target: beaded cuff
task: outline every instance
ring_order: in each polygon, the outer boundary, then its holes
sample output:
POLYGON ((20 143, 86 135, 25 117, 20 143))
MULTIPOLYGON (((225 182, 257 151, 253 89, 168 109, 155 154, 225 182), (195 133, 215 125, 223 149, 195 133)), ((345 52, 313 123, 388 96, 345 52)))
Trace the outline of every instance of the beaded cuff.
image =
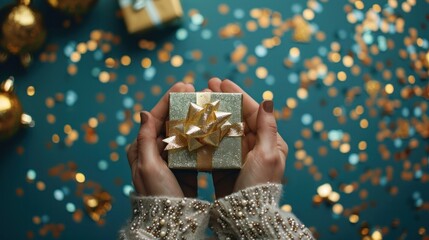
POLYGON ((242 190, 219 200, 215 201, 212 207, 210 217, 210 223, 211 227, 218 235, 220 239, 280 239, 314 239, 311 233, 293 214, 282 211, 278 208, 278 203, 280 199, 282 186, 281 184, 265 184, 242 190))
POLYGON ((133 216, 131 221, 128 226, 122 234, 126 235, 123 239, 145 239, 149 238, 172 239, 187 239, 198 235, 203 236, 208 223, 208 215, 210 203, 196 199, 157 197, 139 197, 133 194, 131 196, 132 202, 133 216))

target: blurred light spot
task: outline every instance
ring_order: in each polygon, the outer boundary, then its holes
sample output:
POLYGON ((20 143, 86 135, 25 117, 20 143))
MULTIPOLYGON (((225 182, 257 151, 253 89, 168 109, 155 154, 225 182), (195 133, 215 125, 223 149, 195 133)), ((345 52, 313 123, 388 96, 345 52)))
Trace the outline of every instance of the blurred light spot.
POLYGON ((349 216, 349 219, 350 223, 354 223, 353 224, 358 222, 359 220, 359 216, 355 214, 353 214, 349 216))
POLYGON ((308 97, 308 93, 307 89, 303 88, 299 88, 297 91, 297 94, 298 98, 302 99, 306 99, 308 97))
POLYGON ((116 143, 120 146, 124 146, 126 143, 126 139, 125 137, 120 135, 121 136, 117 136, 116 141, 116 143))
POLYGON ((364 129, 366 129, 367 128, 369 124, 367 119, 362 119, 360 122, 360 127, 364 129))
POLYGON ((310 114, 306 113, 307 114, 303 114, 301 118, 301 122, 305 125, 310 125, 312 122, 312 116, 310 114))
POLYGON ((37 175, 35 170, 31 169, 30 168, 27 172, 27 179, 32 181, 33 180, 35 179, 37 175))
POLYGON ((326 183, 322 185, 317 188, 317 192, 320 197, 325 198, 329 196, 330 193, 331 195, 332 189, 332 188, 330 184, 328 183, 326 183))
POLYGON ((76 102, 78 98, 78 96, 76 92, 72 90, 70 90, 66 92, 65 101, 65 103, 69 106, 73 106, 76 102))
POLYGON ((341 144, 339 149, 341 153, 348 153, 350 150, 350 144, 346 143, 342 143, 344 144, 341 144))
POLYGON ((128 197, 130 194, 130 193, 134 191, 134 190, 133 186, 129 185, 124 185, 123 188, 123 194, 128 197))
POLYGON ((275 79, 273 75, 268 75, 266 79, 265 80, 266 84, 271 86, 274 85, 275 81, 275 79))
POLYGON ((337 73, 337 76, 338 80, 342 81, 346 81, 347 77, 347 74, 343 71, 341 71, 337 73))
POLYGON ((353 165, 357 165, 355 164, 359 163, 359 158, 358 154, 354 153, 353 153, 349 155, 349 163, 353 165))
POLYGON ((286 212, 292 212, 292 206, 288 204, 284 204, 281 208, 281 210, 285 211, 286 212))
POLYGON ((179 28, 176 32, 176 38, 179 40, 184 40, 188 37, 188 33, 186 29, 184 28, 179 28))
POLYGON ((53 194, 55 199, 59 201, 62 201, 64 199, 64 195, 62 191, 57 189, 58 190, 55 190, 53 194))
POLYGON ((337 203, 333 205, 332 210, 335 214, 340 215, 343 211, 343 206, 341 204, 337 203))
POLYGON ((291 84, 294 84, 298 82, 299 81, 299 77, 298 74, 294 73, 291 73, 290 75, 289 73, 288 80, 291 84))
POLYGON ((245 15, 245 11, 242 9, 235 9, 233 13, 234 17, 237 19, 242 19, 245 15))
POLYGON ((393 85, 389 83, 389 85, 388 83, 385 87, 385 90, 387 94, 392 94, 394 91, 394 89, 393 85))
POLYGON ((29 86, 27 89, 27 95, 30 96, 34 96, 35 92, 35 90, 34 86, 29 86))
POLYGON ((339 193, 338 193, 334 191, 332 191, 328 196, 328 200, 333 203, 338 202, 340 198, 340 197, 339 193))
POLYGON ((201 14, 197 13, 193 15, 192 15, 191 19, 192 23, 196 25, 200 25, 204 22, 204 18, 201 14))
POLYGON ((81 173, 76 173, 75 176, 75 180, 80 183, 86 182, 85 181, 85 175, 81 173))
POLYGON ((131 58, 129 56, 125 55, 123 57, 122 55, 120 62, 121 60, 121 64, 124 66, 127 66, 131 64, 131 58))
POLYGON ((179 55, 174 55, 171 59, 171 65, 174 67, 180 67, 183 63, 183 58, 179 55))
POLYGON ((264 100, 272 100, 273 98, 273 93, 270 91, 268 90, 264 92, 262 96, 264 100))
POLYGON ((206 40, 210 39, 212 37, 212 33, 209 29, 205 29, 201 31, 201 37, 206 40))
POLYGON ((126 108, 132 108, 133 104, 134 104, 134 100, 130 97, 128 97, 128 96, 124 98, 123 101, 123 106, 126 108))
POLYGON ((108 168, 108 162, 105 160, 100 160, 98 163, 98 168, 103 171, 107 170, 108 168))
POLYGON ((88 125, 92 128, 96 128, 98 125, 98 120, 95 118, 93 117, 88 120, 88 125))
POLYGON ((154 77, 156 75, 156 71, 155 67, 151 66, 152 67, 147 68, 144 72, 143 76, 144 80, 149 81, 151 81, 154 77))
POLYGON ((72 203, 68 203, 67 202, 66 207, 67 212, 71 213, 75 212, 76 208, 74 204, 72 203))
POLYGON ((267 77, 268 74, 268 70, 264 67, 258 67, 256 70, 256 75, 259 79, 263 79, 267 77))
POLYGON ((288 98, 286 102, 286 104, 289 108, 293 109, 296 108, 297 104, 297 103, 296 99, 292 98, 288 98))
POLYGON ((313 20, 315 16, 314 12, 310 9, 305 9, 303 12, 303 17, 307 20, 313 20))
POLYGON ((364 141, 360 141, 358 146, 359 150, 366 150, 367 146, 367 143, 364 141))
POLYGON ((58 143, 60 140, 60 138, 58 134, 53 134, 52 137, 52 142, 54 143, 58 143))
POLYGON ((260 45, 257 45, 255 48, 255 54, 259 57, 265 57, 267 54, 267 50, 264 46, 260 45))

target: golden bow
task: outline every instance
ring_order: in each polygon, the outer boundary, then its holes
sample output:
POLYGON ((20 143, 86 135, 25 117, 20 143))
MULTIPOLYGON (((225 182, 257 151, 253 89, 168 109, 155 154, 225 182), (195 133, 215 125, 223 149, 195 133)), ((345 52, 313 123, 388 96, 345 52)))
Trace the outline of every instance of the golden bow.
POLYGON ((186 119, 182 120, 169 121, 167 125, 167 134, 168 138, 162 140, 167 143, 165 150, 169 150, 178 149, 186 147, 191 151, 198 149, 204 146, 209 146, 218 147, 220 143, 225 136, 231 137, 242 136, 244 135, 244 126, 242 122, 236 123, 230 123, 228 120, 232 114, 228 112, 224 112, 218 111, 220 103, 220 101, 218 100, 214 102, 205 104, 203 107, 193 103, 190 104, 186 119))

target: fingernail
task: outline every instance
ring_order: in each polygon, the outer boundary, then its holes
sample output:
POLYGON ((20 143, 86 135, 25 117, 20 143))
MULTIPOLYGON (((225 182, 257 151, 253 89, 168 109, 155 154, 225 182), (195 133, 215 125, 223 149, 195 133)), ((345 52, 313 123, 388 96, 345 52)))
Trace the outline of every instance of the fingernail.
POLYGON ((271 100, 266 100, 268 101, 264 101, 263 104, 263 108, 265 112, 272 113, 273 111, 273 101, 271 100))
POLYGON ((140 112, 141 122, 142 125, 145 124, 148 119, 148 117, 146 113, 144 112, 140 112))

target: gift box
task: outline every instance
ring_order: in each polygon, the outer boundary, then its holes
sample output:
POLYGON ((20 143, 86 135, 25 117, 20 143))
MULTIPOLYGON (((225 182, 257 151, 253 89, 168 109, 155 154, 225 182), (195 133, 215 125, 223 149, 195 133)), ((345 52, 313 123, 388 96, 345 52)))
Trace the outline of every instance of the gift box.
POLYGON ((119 0, 119 4, 122 10, 123 15, 126 26, 129 33, 135 33, 142 32, 146 31, 155 27, 162 26, 176 21, 182 17, 183 11, 179 0, 119 0))
POLYGON ((169 110, 169 121, 167 122, 166 133, 167 138, 163 141, 167 143, 166 149, 168 152, 168 166, 173 169, 196 169, 200 171, 210 171, 214 169, 240 169, 242 165, 242 138, 244 135, 244 125, 242 121, 242 94, 236 93, 220 93, 203 92, 199 93, 170 93, 169 110))

